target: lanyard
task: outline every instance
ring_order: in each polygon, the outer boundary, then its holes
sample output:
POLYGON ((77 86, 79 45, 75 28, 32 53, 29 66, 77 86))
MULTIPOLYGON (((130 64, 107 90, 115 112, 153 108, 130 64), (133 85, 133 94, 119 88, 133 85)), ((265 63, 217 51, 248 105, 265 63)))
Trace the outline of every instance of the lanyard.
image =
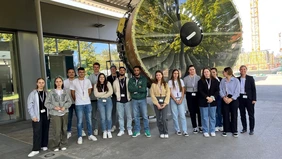
POLYGON ((208 90, 210 90, 211 84, 211 80, 210 78, 208 83, 208 79, 206 79, 206 82, 208 86, 208 90))
MULTIPOLYGON (((193 87, 193 91, 194 93, 195 80, 195 74, 193 77, 192 87, 193 87)), ((192 79, 191 77, 188 78, 192 79)))
POLYGON ((101 89, 103 93, 104 91, 104 87, 105 87, 103 83, 103 88, 101 85, 101 89))
POLYGON ((45 96, 43 95, 45 94, 43 90, 42 98, 39 92, 38 90, 38 92, 39 96, 42 103, 44 103, 45 96))
POLYGON ((180 92, 179 85, 178 81, 174 81, 175 83, 175 88, 177 92, 177 96, 178 98, 179 96, 178 92, 179 94, 180 92))
POLYGON ((126 78, 127 77, 123 78, 122 80, 119 80, 120 84, 123 90, 125 84, 126 78))
POLYGON ((160 97, 162 94, 162 85, 161 84, 159 85, 158 83, 158 85, 160 92, 160 97))
POLYGON ((79 84, 81 89, 83 93, 83 97, 84 95, 84 80, 83 78, 83 83, 81 87, 81 83, 79 79, 79 84))

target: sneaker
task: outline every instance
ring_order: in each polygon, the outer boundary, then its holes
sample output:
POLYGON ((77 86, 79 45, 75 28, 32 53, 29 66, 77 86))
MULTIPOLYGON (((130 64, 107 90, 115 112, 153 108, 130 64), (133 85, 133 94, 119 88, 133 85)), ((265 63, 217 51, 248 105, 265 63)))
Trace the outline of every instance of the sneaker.
POLYGON ((165 133, 164 138, 168 139, 170 137, 168 136, 170 135, 166 134, 165 133))
POLYGON ((149 130, 145 130, 145 136, 149 138, 150 137, 151 137, 150 131, 149 130))
POLYGON ((244 129, 239 133, 243 133, 241 134, 248 132, 246 131, 248 130, 244 129))
POLYGON ((114 132, 116 130, 116 126, 114 126, 116 125, 112 126, 111 132, 114 132))
POLYGON ((185 131, 183 135, 187 137, 190 135, 186 132, 185 131))
POLYGON ((210 137, 209 133, 203 133, 203 136, 206 137, 210 137))
POLYGON ((218 132, 219 130, 220 132, 219 127, 215 127, 215 131, 218 132))
POLYGON ((216 133, 215 132, 211 132, 211 136, 214 137, 216 136, 216 133))
POLYGON ((58 152, 59 150, 59 148, 57 148, 53 150, 55 151, 53 152, 58 152))
POLYGON ((96 137, 98 134, 98 129, 95 129, 93 132, 93 133, 96 137))
POLYGON ((223 132, 221 131, 223 131, 223 127, 222 126, 217 128, 219 128, 219 131, 223 132))
POLYGON ((133 132, 132 134, 132 130, 128 130, 128 135, 131 136, 132 136, 133 132))
POLYGON ((43 147, 41 148, 43 151, 47 151, 49 149, 47 147, 43 147))
POLYGON ((91 141, 97 141, 97 138, 95 136, 91 135, 87 138, 91 141))
POLYGON ((161 139, 165 138, 165 135, 164 134, 160 134, 160 138, 163 138, 161 139))
POLYGON ((179 131, 180 132, 176 132, 176 134, 179 136, 183 134, 179 131))
POLYGON ((116 135, 119 137, 123 135, 124 135, 124 131, 118 131, 120 132, 116 135))
POLYGON ((132 136, 133 137, 135 138, 136 137, 140 135, 140 132, 134 132, 132 136))
POLYGON ((62 150, 63 151, 64 151, 68 148, 64 147, 60 149, 62 150))
POLYGON ((249 135, 254 135, 254 130, 250 130, 249 135))
POLYGON ((108 131, 107 134, 108 138, 112 138, 112 136, 111 131, 108 131))
POLYGON ((82 137, 79 137, 77 142, 78 144, 82 144, 83 142, 82 137))
POLYGON ((107 139, 107 132, 105 130, 103 133, 103 139, 107 139))
POLYGON ((86 134, 84 130, 82 130, 82 135, 83 137, 87 135, 86 134))
POLYGON ((193 133, 195 134, 199 133, 198 132, 197 128, 194 128, 193 133))
POLYGON ((67 132, 67 138, 68 140, 71 136, 71 132, 67 132))
POLYGON ((33 151, 27 155, 29 156, 27 157, 32 157, 40 153, 38 152, 40 151, 33 151))
POLYGON ((225 133, 224 131, 222 134, 223 137, 226 137, 227 135, 226 131, 225 133))
POLYGON ((233 133, 233 135, 236 139, 238 137, 238 133, 233 133))
POLYGON ((201 127, 199 127, 199 132, 202 133, 203 131, 201 127))

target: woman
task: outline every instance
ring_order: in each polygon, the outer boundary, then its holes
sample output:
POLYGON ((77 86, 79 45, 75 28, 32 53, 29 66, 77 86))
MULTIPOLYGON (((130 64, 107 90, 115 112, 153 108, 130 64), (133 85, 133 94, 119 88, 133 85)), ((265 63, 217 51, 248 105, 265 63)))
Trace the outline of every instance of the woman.
POLYGON ((234 137, 238 137, 237 124, 237 120, 239 103, 237 99, 239 97, 240 93, 240 83, 238 79, 234 77, 232 69, 229 67, 225 67, 227 68, 224 68, 223 74, 225 78, 222 79, 220 83, 220 95, 223 99, 222 111, 223 113, 223 136, 227 136, 227 132, 232 132, 234 137))
POLYGON ((54 89, 51 90, 47 97, 46 102, 45 100, 45 105, 49 110, 50 117, 51 119, 51 123, 53 130, 52 146, 54 149, 54 151, 58 151, 61 149, 62 151, 66 150, 67 142, 67 135, 68 115, 68 108, 71 106, 72 102, 70 95, 64 90, 63 79, 60 77, 56 77, 54 83, 54 89))
POLYGON ((212 137, 216 136, 215 131, 216 117, 216 104, 217 106, 216 98, 218 97, 219 93, 219 82, 211 76, 211 70, 208 68, 203 68, 202 73, 201 80, 198 81, 198 92, 199 98, 198 96, 201 115, 201 119, 203 132, 204 137, 210 137, 209 133, 210 133, 212 137))
POLYGON ((168 119, 167 118, 167 113, 168 109, 167 107, 169 103, 170 97, 170 90, 167 83, 165 81, 162 72, 158 70, 155 74, 155 79, 151 86, 150 91, 151 96, 155 111, 157 119, 157 125, 159 130, 160 136, 160 138, 169 138, 167 124, 168 119))
POLYGON ((184 136, 189 136, 187 132, 187 126, 185 114, 185 106, 183 102, 184 96, 185 87, 184 83, 182 79, 180 79, 179 70, 175 69, 172 72, 171 78, 168 83, 170 90, 170 94, 171 100, 170 98, 171 107, 171 111, 173 116, 174 128, 176 132, 177 135, 182 135, 181 131, 180 130, 178 120, 178 116, 179 116, 181 121, 183 133, 184 136))
POLYGON ((36 84, 37 82, 37 86, 36 89, 31 92, 28 97, 27 103, 28 109, 28 111, 32 120, 33 134, 33 146, 32 151, 28 156, 28 157, 32 157, 38 154, 40 149, 44 151, 48 150, 47 146, 48 144, 48 138, 50 121, 48 115, 48 110, 44 105, 47 93, 44 89, 45 84, 45 80, 42 78, 38 78, 36 84))
POLYGON ((103 139, 110 138, 112 138, 111 130, 112 128, 112 107, 113 109, 112 101, 111 97, 113 93, 113 90, 110 82, 107 81, 106 76, 102 73, 100 73, 98 77, 97 85, 96 83, 94 86, 94 94, 98 101, 97 100, 98 109, 100 113, 101 121, 101 125, 103 133, 103 139))

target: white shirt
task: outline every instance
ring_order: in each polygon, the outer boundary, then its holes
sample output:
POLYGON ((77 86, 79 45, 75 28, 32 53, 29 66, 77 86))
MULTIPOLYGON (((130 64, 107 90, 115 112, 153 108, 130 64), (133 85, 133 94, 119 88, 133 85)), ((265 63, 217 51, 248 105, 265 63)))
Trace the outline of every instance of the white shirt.
POLYGON ((71 91, 70 88, 73 84, 73 80, 75 79, 71 80, 68 79, 64 80, 64 88, 69 95, 70 95, 72 102, 72 104, 76 104, 75 103, 71 95, 71 91))
POLYGON ((55 89, 56 92, 60 97, 63 92, 63 90, 61 90, 55 89))
POLYGON ((242 78, 241 76, 240 81, 240 92, 241 94, 245 94, 245 84, 246 78, 242 78))
MULTIPOLYGON (((169 88, 173 88, 171 89, 171 93, 175 96, 173 97, 178 98, 182 97, 182 91, 183 90, 179 89, 178 81, 176 80, 174 81, 175 87, 174 89, 172 81, 173 80, 169 80, 168 82, 169 88)), ((184 87, 185 87, 184 82, 181 78, 180 80, 181 86, 184 87)))
POLYGON ((75 99, 76 97, 75 105, 84 105, 91 104, 90 98, 88 93, 88 89, 91 89, 92 87, 92 85, 89 79, 85 78, 83 79, 85 80, 81 80, 77 79, 73 80, 73 84, 70 88, 71 90, 75 90, 75 99))

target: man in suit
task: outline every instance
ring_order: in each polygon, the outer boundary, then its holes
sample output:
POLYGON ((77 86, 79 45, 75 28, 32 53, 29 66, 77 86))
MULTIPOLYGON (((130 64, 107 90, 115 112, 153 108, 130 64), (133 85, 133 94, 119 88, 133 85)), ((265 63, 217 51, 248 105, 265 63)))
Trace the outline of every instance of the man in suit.
POLYGON ((252 135, 254 134, 255 119, 254 114, 254 107, 257 99, 256 98, 256 89, 254 77, 247 75, 247 68, 245 65, 241 65, 243 66, 240 66, 240 72, 241 76, 239 77, 238 78, 240 82, 240 90, 239 105, 241 120, 243 128, 241 132, 242 133, 248 132, 247 131, 246 112, 246 108, 249 116, 249 124, 250 130, 249 134, 252 135))

